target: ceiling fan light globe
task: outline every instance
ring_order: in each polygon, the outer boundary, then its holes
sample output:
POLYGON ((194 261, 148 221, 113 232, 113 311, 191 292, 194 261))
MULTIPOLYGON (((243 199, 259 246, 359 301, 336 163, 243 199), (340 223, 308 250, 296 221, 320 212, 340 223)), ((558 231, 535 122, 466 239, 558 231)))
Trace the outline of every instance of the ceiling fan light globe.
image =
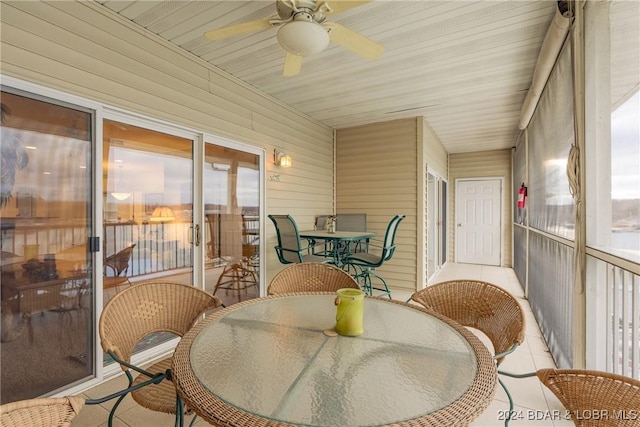
POLYGON ((322 26, 316 23, 301 21, 294 21, 283 25, 279 28, 277 35, 278 42, 286 51, 299 56, 309 56, 323 51, 329 44, 329 36, 327 30, 322 26))

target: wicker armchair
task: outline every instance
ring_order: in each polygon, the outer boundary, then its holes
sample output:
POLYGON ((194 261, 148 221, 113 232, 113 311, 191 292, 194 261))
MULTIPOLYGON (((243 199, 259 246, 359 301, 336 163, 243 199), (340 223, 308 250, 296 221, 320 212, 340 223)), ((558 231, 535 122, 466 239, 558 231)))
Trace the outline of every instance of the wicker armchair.
POLYGON ((640 427, 640 381, 620 375, 601 371, 570 369, 540 369, 536 373, 541 382, 554 393, 570 413, 576 427, 640 427))
POLYGON ((0 425, 3 427, 21 427, 30 426, 34 427, 45 426, 65 427, 70 426, 72 422, 83 407, 85 402, 83 398, 78 396, 71 396, 60 398, 43 398, 18 401, 4 404, 0 406, 0 425))
MULTIPOLYGON (((221 306, 221 301, 215 296, 189 285, 156 281, 143 282, 127 288, 113 297, 106 305, 100 318, 99 331, 103 350, 118 362, 129 379, 128 388, 142 386, 131 393, 134 400, 142 406, 152 410, 173 414, 182 422, 183 410, 170 376, 172 357, 165 358, 144 370, 131 364, 131 357, 138 341, 149 334, 156 332, 168 332, 182 336, 192 327, 205 311, 221 306), (134 380, 134 372, 138 374, 134 380)), ((114 413, 126 394, 125 392, 118 400, 112 408, 109 418, 109 427, 113 422, 114 413)))
POLYGON ((320 263, 306 262, 305 263, 293 264, 286 267, 274 276, 269 285, 267 291, 268 295, 280 294, 298 292, 334 292, 342 288, 352 288, 361 289, 355 279, 346 272, 332 265, 320 263))
MULTIPOLYGON (((521 305, 512 295, 503 289, 490 283, 474 280, 453 280, 435 284, 414 293, 410 299, 465 326, 477 329, 484 333, 492 343, 494 348, 494 358, 498 366, 503 361, 505 356, 513 351, 524 342, 526 325, 525 318, 521 305)), ((510 414, 513 410, 513 400, 504 382, 499 380, 509 400, 510 414)), ((519 375, 499 372, 514 377, 520 377, 519 375)), ((507 427, 509 420, 508 416, 504 423, 507 427)), ((525 374, 521 377, 532 376, 536 374, 525 374)))

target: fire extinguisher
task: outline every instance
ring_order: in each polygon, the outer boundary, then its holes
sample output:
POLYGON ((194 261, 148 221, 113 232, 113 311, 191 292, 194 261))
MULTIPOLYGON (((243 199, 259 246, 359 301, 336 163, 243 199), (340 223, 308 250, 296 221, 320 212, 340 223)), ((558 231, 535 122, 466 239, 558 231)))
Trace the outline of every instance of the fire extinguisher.
POLYGON ((524 183, 522 183, 518 194, 517 207, 522 210, 525 206, 527 194, 527 188, 524 183))

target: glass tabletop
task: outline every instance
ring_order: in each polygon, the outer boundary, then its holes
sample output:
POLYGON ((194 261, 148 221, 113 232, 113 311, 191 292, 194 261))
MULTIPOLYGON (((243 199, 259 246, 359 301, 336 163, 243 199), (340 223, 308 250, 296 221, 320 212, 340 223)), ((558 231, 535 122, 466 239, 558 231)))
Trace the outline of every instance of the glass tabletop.
POLYGON ((325 230, 304 230, 299 232, 301 238, 312 239, 338 240, 347 241, 356 241, 371 238, 376 236, 376 232, 356 231, 341 231, 329 232, 325 230))
POLYGON ((452 326, 421 310, 380 299, 366 298, 364 309, 365 333, 357 337, 329 336, 322 332, 335 326, 334 294, 322 295, 298 295, 258 300, 216 317, 197 333, 190 348, 189 359, 194 376, 208 392, 228 405, 259 417, 297 425, 332 426, 380 425, 418 418, 450 405, 468 391, 476 377, 478 366, 475 353, 466 338, 452 326))

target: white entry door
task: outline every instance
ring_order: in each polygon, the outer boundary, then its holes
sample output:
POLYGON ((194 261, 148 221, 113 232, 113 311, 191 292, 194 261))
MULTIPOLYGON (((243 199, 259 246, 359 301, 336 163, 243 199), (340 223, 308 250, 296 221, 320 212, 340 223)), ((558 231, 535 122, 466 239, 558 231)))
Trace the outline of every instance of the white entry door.
POLYGON ((483 180, 457 180, 456 199, 456 262, 499 266, 501 262, 501 199, 501 179, 485 179, 483 180))

